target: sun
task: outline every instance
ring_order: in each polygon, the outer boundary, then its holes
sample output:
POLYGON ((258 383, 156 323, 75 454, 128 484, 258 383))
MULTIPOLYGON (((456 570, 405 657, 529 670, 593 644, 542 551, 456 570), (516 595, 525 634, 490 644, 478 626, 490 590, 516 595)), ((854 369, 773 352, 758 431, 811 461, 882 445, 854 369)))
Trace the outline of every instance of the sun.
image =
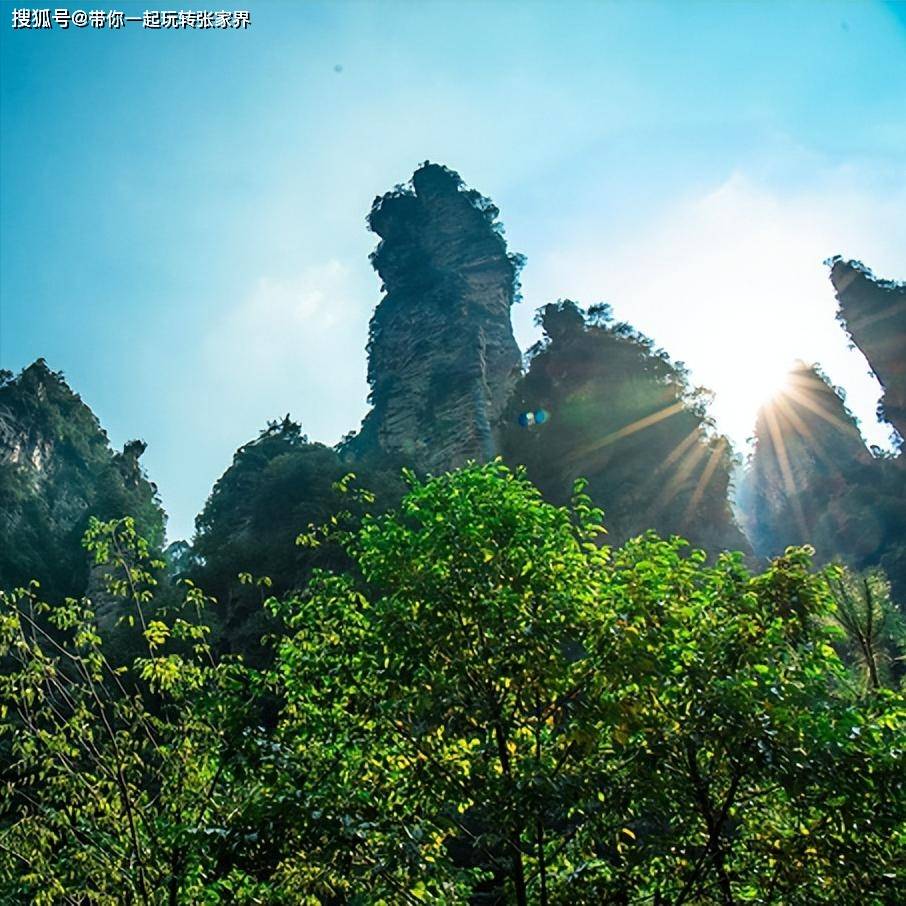
POLYGON ((706 384, 714 395, 710 410, 720 431, 728 436, 738 452, 743 451, 754 432, 758 412, 765 406, 775 400, 789 389, 791 372, 796 363, 786 355, 773 355, 769 353, 756 356, 742 355, 716 363, 708 372, 706 384))

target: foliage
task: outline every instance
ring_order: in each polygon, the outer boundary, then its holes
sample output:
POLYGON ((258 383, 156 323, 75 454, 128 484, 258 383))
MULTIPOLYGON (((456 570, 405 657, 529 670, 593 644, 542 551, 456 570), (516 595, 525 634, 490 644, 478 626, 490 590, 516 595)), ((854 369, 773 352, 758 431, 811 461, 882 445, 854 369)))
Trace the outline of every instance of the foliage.
MULTIPOLYGON (((340 547, 348 558, 345 569, 316 569, 302 594, 269 598, 265 606, 285 624, 272 665, 257 669, 211 650, 203 615, 209 600, 190 582, 181 609, 141 622, 155 576, 131 522, 95 524, 87 540, 95 555, 119 568, 111 589, 129 600, 148 649, 121 673, 110 668, 85 601, 47 610, 55 631, 41 632, 31 613, 43 608, 34 589, 3 597, 0 639, 14 666, 2 680, 3 736, 10 748, 0 838, 0 889, 7 898, 40 902, 308 903, 892 903, 906 881, 903 853, 905 702, 895 690, 866 688, 850 675, 832 647, 833 576, 812 572, 809 550, 790 549, 760 575, 750 575, 738 553, 711 561, 678 538, 643 535, 617 548, 602 546, 601 516, 579 483, 567 507, 549 505, 523 475, 496 462, 421 482, 409 474, 410 490, 394 510, 362 517, 352 505, 298 539, 304 551, 340 547)), ((337 483, 343 498, 357 495, 349 479, 337 483)), ((244 574, 246 585, 267 588, 267 583, 244 574)))
MULTIPOLYGON (((468 204, 457 206, 464 215, 466 224, 474 227, 476 223, 490 227, 490 231, 477 230, 477 235, 483 235, 491 251, 506 252, 503 224, 498 220, 500 211, 493 201, 476 190, 467 188, 459 173, 444 165, 424 161, 408 184, 395 186, 393 190, 375 198, 367 219, 369 229, 381 236, 385 236, 391 221, 395 221, 394 230, 416 236, 425 229, 425 216, 418 202, 418 190, 426 187, 435 191, 453 191, 466 200, 468 204)), ((506 260, 510 269, 515 301, 521 300, 519 276, 526 260, 522 254, 506 253, 506 260)), ((377 248, 369 257, 377 271, 394 264, 388 260, 388 251, 385 243, 379 243, 377 248)), ((417 271, 419 262, 413 255, 405 263, 407 268, 417 271)), ((469 229, 461 229, 462 233, 469 233, 469 229)))
POLYGON ((132 440, 120 454, 111 450, 108 439, 94 414, 67 385, 60 372, 52 372, 41 358, 13 379, 8 373, 0 388, 0 587, 10 589, 40 574, 45 595, 56 599, 85 593, 89 583, 89 565, 80 542, 92 515, 105 520, 129 515, 137 519, 141 533, 156 547, 163 543, 165 518, 154 485, 147 480, 138 462, 145 444, 132 440))
POLYGON ((215 871, 236 841, 230 836, 228 816, 242 803, 245 759, 255 750, 256 722, 249 711, 247 685, 253 681, 238 663, 225 659, 215 664, 206 638, 208 630, 198 618, 207 599, 190 584, 181 611, 167 619, 146 619, 144 612, 151 601, 159 562, 149 559, 149 550, 129 518, 108 523, 92 522, 85 544, 108 573, 108 589, 132 606, 123 616, 140 627, 146 650, 128 668, 114 666, 106 656, 90 601, 70 599, 54 608, 38 599, 36 584, 1 596, 0 651, 10 667, 1 678, 3 739, 6 750, 0 869, 0 897, 4 902, 71 903, 232 902, 232 893, 248 887, 233 871, 215 871))
POLYGON ((602 651, 615 682, 621 724, 612 732, 623 779, 610 793, 609 802, 631 832, 625 851, 599 853, 616 867, 607 882, 590 881, 587 902, 617 901, 629 890, 629 901, 818 903, 828 901, 861 902, 861 897, 889 897, 903 879, 896 836, 904 818, 902 698, 859 700, 853 696, 821 622, 832 604, 824 578, 809 573, 810 550, 790 549, 761 575, 750 577, 737 554, 723 556, 710 569, 699 552, 681 556, 681 543, 650 538, 628 543, 616 558, 613 588, 619 629, 602 651))
MULTIPOLYGON (((536 863, 524 846, 523 836, 547 833, 537 821, 539 803, 549 796, 550 821, 565 821, 557 792, 577 786, 565 769, 571 743, 555 726, 561 703, 569 698, 582 667, 578 635, 592 608, 604 557, 590 541, 596 514, 583 499, 575 514, 543 504, 537 492, 499 466, 470 469, 423 484, 415 482, 399 510, 380 518, 368 518, 347 545, 361 572, 362 586, 347 576, 320 575, 300 602, 284 606, 292 635, 282 644, 279 663, 291 690, 283 725, 295 748, 339 761, 357 786, 326 792, 323 808, 361 828, 369 859, 393 867, 395 884, 413 895, 426 885, 428 899, 437 900, 471 879, 506 880, 517 897, 524 895, 536 863)), ((362 847, 348 849, 354 859, 362 847)))
MULTIPOLYGON (((342 496, 337 484, 349 470, 332 448, 309 442, 298 424, 286 418, 269 423, 256 439, 237 450, 230 467, 216 483, 198 519, 190 557, 183 551, 181 570, 222 603, 217 621, 217 645, 259 659, 266 655, 259 642, 263 634, 274 631, 276 625, 262 606, 261 586, 240 583, 238 576, 241 571, 270 577, 273 594, 281 594, 302 587, 314 566, 343 566, 347 560, 336 547, 326 547, 316 552, 300 548, 294 542, 300 528, 325 521, 349 500, 342 496)), ((392 499, 400 496, 399 481, 386 479, 381 471, 365 468, 370 484, 392 499)))
POLYGON ((835 603, 831 619, 842 631, 842 647, 845 658, 855 666, 866 686, 876 690, 884 686, 897 687, 906 674, 906 619, 891 599, 890 584, 883 572, 877 569, 857 575, 845 568, 839 568, 829 575, 835 603))
POLYGON ((589 494, 607 513, 609 531, 620 541, 651 527, 663 534, 679 531, 706 550, 745 549, 746 543, 734 522, 727 502, 732 455, 726 439, 717 435, 706 415, 707 393, 690 388, 685 370, 626 323, 614 322, 608 305, 593 306, 587 314, 569 299, 540 308, 537 319, 545 338, 528 352, 528 370, 514 391, 502 439, 503 456, 508 462, 526 465, 529 476, 551 502, 565 503, 574 479, 587 475, 589 494), (526 428, 519 425, 520 414, 540 410, 546 415, 545 423, 526 428))

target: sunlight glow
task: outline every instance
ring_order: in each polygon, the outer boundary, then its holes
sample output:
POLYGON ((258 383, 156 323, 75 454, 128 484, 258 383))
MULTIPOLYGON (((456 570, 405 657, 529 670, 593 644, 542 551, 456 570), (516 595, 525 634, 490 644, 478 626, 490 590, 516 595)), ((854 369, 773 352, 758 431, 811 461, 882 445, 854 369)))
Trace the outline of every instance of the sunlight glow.
POLYGON ((725 452, 726 443, 722 437, 715 443, 708 460, 685 510, 683 517, 684 523, 688 523, 695 514, 696 508, 701 500, 710 481, 725 452))
POLYGON ((789 497, 793 502, 797 524, 802 535, 807 535, 807 528, 804 516, 797 493, 797 489, 788 455, 784 433, 779 424, 775 407, 769 404, 763 410, 768 425, 769 433, 777 458, 786 492, 789 497))
MULTIPOLYGON (((838 250, 861 249, 874 211, 854 192, 841 173, 828 172, 811 192, 781 192, 740 171, 701 194, 688 196, 639 233, 627 233, 624 244, 608 251, 605 267, 597 250, 584 247, 580 237, 543 261, 544 275, 535 285, 551 287, 541 298, 558 295, 590 302, 602 300, 612 304, 616 318, 629 321, 689 367, 692 383, 709 388, 714 395, 710 409, 718 429, 729 437, 736 451, 745 453, 759 408, 786 388, 787 376, 797 359, 819 362, 835 382, 846 385, 850 409, 861 416, 861 428, 869 442, 889 447, 889 427, 878 424, 874 416, 880 389, 860 351, 850 348, 848 337, 834 317, 838 305, 823 260, 838 250), (837 214, 844 199, 853 216, 841 219, 837 214)), ((526 272, 526 285, 532 289, 533 274, 526 272)), ((821 405, 813 398, 802 405, 821 405)))
POLYGON ((680 493, 708 450, 704 444, 694 442, 701 436, 696 429, 682 442, 663 464, 662 468, 667 467, 677 456, 679 460, 677 467, 663 488, 656 504, 657 508, 664 507, 680 493))
POLYGON ((684 409, 684 403, 681 401, 671 404, 652 414, 641 418, 622 428, 607 435, 591 444, 579 448, 569 456, 571 461, 580 461, 592 453, 620 439, 631 435, 680 412, 684 409))
POLYGON ((788 422, 804 443, 827 468, 834 469, 835 465, 826 452, 823 446, 817 439, 814 434, 797 412, 789 397, 781 391, 770 404, 776 409, 780 421, 788 422))

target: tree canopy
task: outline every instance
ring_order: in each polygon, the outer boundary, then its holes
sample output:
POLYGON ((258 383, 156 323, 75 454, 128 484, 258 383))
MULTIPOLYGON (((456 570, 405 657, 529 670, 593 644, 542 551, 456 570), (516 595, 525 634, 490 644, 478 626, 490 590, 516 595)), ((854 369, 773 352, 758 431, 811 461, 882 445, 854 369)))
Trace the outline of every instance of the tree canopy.
MULTIPOLYGON (((345 510, 299 536, 301 549, 342 548, 347 564, 316 569, 301 591, 269 597, 263 605, 283 626, 271 662, 259 667, 212 649, 206 624, 211 602, 191 580, 171 612, 147 613, 159 568, 130 520, 92 524, 86 542, 145 641, 145 650, 123 669, 109 664, 88 601, 46 605, 33 587, 2 595, 0 650, 11 666, 0 679, 6 766, 0 844, 0 891, 12 901, 118 903, 744 903, 893 903, 904 885, 904 700, 889 679, 868 684, 837 655, 835 576, 812 570, 810 550, 792 547, 760 574, 751 574, 739 553, 710 559, 681 540, 648 533, 615 548, 602 544, 601 514, 579 483, 563 507, 547 503, 525 475, 494 461, 423 481, 410 474, 402 502, 382 514, 345 510)), ((244 573, 241 582, 266 590, 264 578, 244 573)), ((341 496, 357 495, 352 480, 339 481, 341 496)))

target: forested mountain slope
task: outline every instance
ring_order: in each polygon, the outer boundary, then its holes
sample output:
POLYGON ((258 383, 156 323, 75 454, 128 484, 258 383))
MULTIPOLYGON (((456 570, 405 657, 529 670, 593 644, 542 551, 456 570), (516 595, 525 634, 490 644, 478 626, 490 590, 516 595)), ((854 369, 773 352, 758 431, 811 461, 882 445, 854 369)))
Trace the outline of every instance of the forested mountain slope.
POLYGON ((577 477, 588 478, 588 494, 604 511, 609 534, 615 544, 652 527, 663 535, 680 534, 707 550, 746 549, 746 540, 735 524, 729 505, 731 453, 728 441, 716 432, 706 412, 707 396, 689 385, 686 373, 629 324, 614 322, 606 305, 585 312, 568 300, 545 306, 537 318, 545 336, 529 353, 529 366, 511 399, 502 453, 507 461, 527 465, 529 476, 553 502, 565 502, 577 477))
POLYGON ((89 559, 80 542, 91 515, 104 519, 133 515, 140 531, 155 547, 163 544, 165 519, 155 487, 146 477, 138 461, 146 446, 139 440, 128 442, 120 453, 112 449, 107 436, 93 412, 68 385, 61 373, 51 370, 41 358, 14 377, 5 371, 0 379, 0 587, 12 587, 40 577, 45 595, 55 598, 85 594, 89 581, 89 559))

